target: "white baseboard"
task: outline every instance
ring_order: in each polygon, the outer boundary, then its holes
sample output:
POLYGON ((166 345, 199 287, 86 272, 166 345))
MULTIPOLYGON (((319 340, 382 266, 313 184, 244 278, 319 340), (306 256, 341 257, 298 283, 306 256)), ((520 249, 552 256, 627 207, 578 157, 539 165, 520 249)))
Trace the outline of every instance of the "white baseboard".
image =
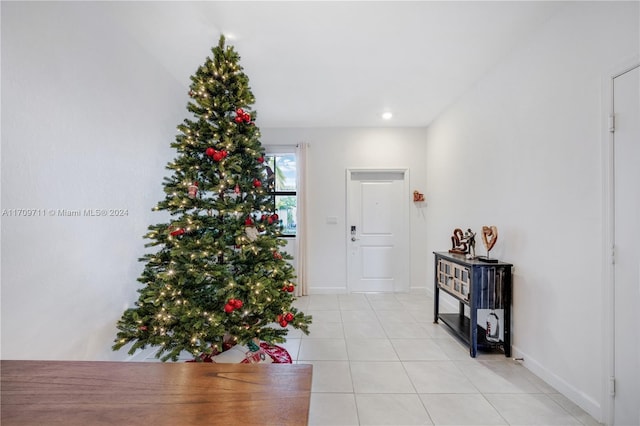
POLYGON ((147 349, 135 351, 137 352, 130 356, 125 360, 128 362, 142 362, 150 358, 154 357, 156 352, 159 349, 155 347, 148 347, 147 349))
POLYGON ((516 347, 512 345, 512 356, 515 358, 523 358, 522 365, 566 397, 598 421, 602 421, 604 413, 603 408, 600 403, 573 386, 557 375, 549 370, 533 358, 516 347))
MULTIPOLYGON (((439 304, 439 311, 447 313, 448 312, 459 312, 459 304, 458 300, 449 295, 443 291, 440 291, 439 304)), ((433 296, 433 291, 431 291, 430 295, 433 296)))
MULTIPOLYGON (((312 287, 308 289, 310 295, 327 295, 344 294, 348 294, 347 288, 343 287, 312 287)), ((410 293, 421 293, 429 295, 433 295, 433 290, 429 291, 427 287, 421 286, 423 287, 411 287, 409 290, 410 293)))
POLYGON ((310 295, 328 295, 343 294, 347 294, 347 290, 346 287, 310 287, 308 290, 310 295))

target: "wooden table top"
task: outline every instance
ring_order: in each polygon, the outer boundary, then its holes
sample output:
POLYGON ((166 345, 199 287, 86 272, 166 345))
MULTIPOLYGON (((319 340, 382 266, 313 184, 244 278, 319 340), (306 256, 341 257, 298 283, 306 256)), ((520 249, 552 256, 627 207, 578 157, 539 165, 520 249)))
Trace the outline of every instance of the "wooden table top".
POLYGON ((151 426, 166 425, 177 426, 200 425, 306 425, 308 420, 312 373, 312 366, 300 364, 227 364, 203 363, 53 361, 19 361, 1 360, 0 365, 1 384, 0 395, 0 422, 3 426, 22 425, 138 425, 151 426))

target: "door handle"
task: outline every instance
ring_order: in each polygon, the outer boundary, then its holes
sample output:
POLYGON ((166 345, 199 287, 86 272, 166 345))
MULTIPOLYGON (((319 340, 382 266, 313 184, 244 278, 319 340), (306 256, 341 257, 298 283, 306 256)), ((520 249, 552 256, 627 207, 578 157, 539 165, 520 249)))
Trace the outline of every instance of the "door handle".
POLYGON ((354 242, 360 239, 357 239, 354 235, 352 238, 351 236, 351 241, 354 242))

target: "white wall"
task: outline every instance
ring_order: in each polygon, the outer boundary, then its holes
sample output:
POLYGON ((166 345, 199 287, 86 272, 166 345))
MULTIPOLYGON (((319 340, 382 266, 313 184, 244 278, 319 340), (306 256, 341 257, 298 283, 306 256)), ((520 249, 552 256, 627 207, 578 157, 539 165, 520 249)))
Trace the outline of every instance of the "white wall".
POLYGON ((175 155, 169 146, 176 132, 175 127, 185 116, 187 98, 184 81, 176 81, 139 47, 113 26, 107 16, 95 12, 96 3, 56 3, 2 2, 2 209, 44 209, 43 217, 2 217, 2 253, 1 358, 9 359, 125 359, 126 351, 112 352, 110 347, 115 335, 115 324, 124 310, 137 299, 138 277, 143 266, 136 260, 145 252, 143 236, 148 225, 164 221, 150 210, 163 197, 162 178, 166 173, 163 166, 175 155), (52 217, 48 209, 104 209, 126 209, 128 215, 120 217, 52 217))
MULTIPOLYGON (((410 168, 410 189, 423 191, 426 186, 424 160, 426 154, 425 129, 415 128, 382 128, 360 129, 356 128, 312 129, 308 128, 270 129, 262 128, 262 141, 266 145, 294 145, 299 142, 310 142, 308 171, 309 277, 309 290, 311 294, 347 292, 346 263, 346 184, 346 169, 351 168, 410 168), (338 217, 337 224, 327 224, 327 217, 338 217)), ((424 207, 412 203, 410 210, 411 256, 411 288, 425 288, 428 283, 425 264, 426 254, 425 247, 426 221, 424 207)))
MULTIPOLYGON (((513 333, 515 356, 524 357, 524 364, 597 418, 602 418, 605 401, 603 286, 603 169, 602 146, 606 113, 602 90, 603 81, 621 63, 638 54, 638 2, 577 2, 568 4, 459 101, 439 117, 429 128, 427 139, 427 196, 430 201, 427 216, 427 252, 449 248, 451 231, 457 227, 469 227, 479 231, 483 225, 497 225, 500 239, 491 254, 515 265, 513 333)), ((429 262, 429 277, 434 272, 429 262)))

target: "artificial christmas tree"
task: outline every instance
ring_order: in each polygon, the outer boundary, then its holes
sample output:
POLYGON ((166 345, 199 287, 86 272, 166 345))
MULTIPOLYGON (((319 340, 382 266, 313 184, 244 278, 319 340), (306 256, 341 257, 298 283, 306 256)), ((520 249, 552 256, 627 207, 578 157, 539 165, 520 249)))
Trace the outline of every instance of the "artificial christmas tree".
POLYGON ((144 284, 134 308, 126 310, 117 325, 119 331, 112 349, 116 350, 133 341, 129 353, 150 346, 158 346, 157 358, 177 360, 180 353, 186 351, 201 359, 223 351, 237 342, 256 349, 259 342, 282 343, 290 325, 307 333, 311 318, 292 306, 294 270, 287 260, 292 258, 279 250, 286 243, 279 235, 280 227, 270 192, 273 188, 268 177, 255 114, 250 108, 254 101, 247 77, 242 70, 237 52, 221 37, 212 54, 191 78, 189 110, 196 117, 178 126, 179 133, 171 146, 177 150, 178 156, 166 166, 173 174, 164 181, 165 198, 153 209, 169 212, 172 218, 170 222, 150 226, 145 238, 150 240, 146 247, 156 247, 156 251, 141 258, 146 264, 139 281, 144 284))

